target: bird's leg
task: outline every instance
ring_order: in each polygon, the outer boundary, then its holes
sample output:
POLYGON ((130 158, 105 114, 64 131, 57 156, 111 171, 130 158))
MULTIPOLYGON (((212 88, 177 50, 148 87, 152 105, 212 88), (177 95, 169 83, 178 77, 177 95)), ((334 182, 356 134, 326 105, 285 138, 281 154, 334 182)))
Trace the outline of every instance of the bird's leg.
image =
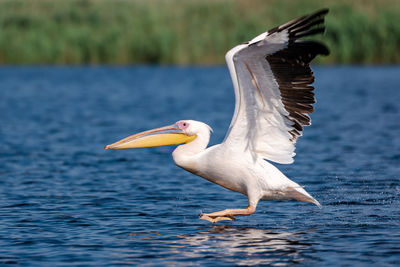
POLYGON ((234 216, 237 215, 249 215, 255 212, 256 208, 252 206, 249 206, 245 209, 226 209, 222 211, 215 212, 206 214, 201 214, 199 219, 207 220, 214 223, 224 220, 230 220, 234 221, 236 220, 234 216))

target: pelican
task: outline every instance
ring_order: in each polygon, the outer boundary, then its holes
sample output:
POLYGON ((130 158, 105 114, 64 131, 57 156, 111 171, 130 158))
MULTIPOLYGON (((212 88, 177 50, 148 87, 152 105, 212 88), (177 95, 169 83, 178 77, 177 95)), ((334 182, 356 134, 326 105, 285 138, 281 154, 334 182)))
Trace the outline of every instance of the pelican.
POLYGON ((315 199, 298 184, 287 177, 269 162, 290 164, 294 161, 296 140, 302 135, 303 127, 312 124, 308 113, 313 112, 314 95, 313 90, 314 77, 309 64, 317 55, 328 55, 329 51, 324 44, 309 39, 301 41, 301 37, 306 37, 325 32, 324 19, 329 9, 322 9, 312 14, 295 19, 259 35, 247 42, 236 46, 227 52, 225 58, 232 79, 235 96, 235 107, 234 114, 227 133, 223 142, 207 148, 212 128, 203 122, 191 120, 181 120, 171 125, 139 133, 106 146, 105 149, 123 149, 175 145, 179 145, 171 154, 176 165, 202 178, 248 197, 248 208, 230 209, 200 215, 200 218, 214 223, 223 220, 235 220, 237 215, 249 215, 255 212, 259 200, 294 200, 308 202, 320 206, 319 202, 315 199))

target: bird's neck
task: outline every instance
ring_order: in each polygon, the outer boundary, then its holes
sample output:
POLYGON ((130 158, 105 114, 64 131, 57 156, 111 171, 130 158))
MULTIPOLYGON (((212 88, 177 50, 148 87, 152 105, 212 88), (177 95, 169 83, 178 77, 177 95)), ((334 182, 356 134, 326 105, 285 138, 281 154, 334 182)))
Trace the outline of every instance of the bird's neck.
POLYGON ((196 138, 192 142, 179 146, 173 151, 172 155, 175 163, 180 167, 192 172, 196 169, 195 164, 196 166, 196 156, 200 153, 205 150, 209 142, 210 137, 210 133, 198 133, 196 138))
POLYGON ((177 154, 176 153, 185 155, 186 156, 191 156, 197 154, 206 149, 207 146, 209 142, 210 137, 210 133, 199 133, 195 139, 189 143, 182 145, 178 146, 174 151, 173 154, 177 154))

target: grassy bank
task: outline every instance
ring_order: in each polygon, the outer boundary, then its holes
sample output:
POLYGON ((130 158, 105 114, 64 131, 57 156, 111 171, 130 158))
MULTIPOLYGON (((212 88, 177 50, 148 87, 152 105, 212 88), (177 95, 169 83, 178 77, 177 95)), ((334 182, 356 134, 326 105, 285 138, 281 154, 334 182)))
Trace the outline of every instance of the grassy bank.
POLYGON ((327 18, 327 31, 324 39, 332 51, 329 57, 319 59, 319 63, 400 63, 400 26, 398 22, 400 11, 400 1, 394 0, 366 1, 329 0, 323 1, 314 0, 302 1, 280 0, 244 0, 240 1, 226 0, 131 0, 57 0, 0 0, 0 64, 122 64, 145 63, 180 64, 223 64, 225 53, 228 49, 288 20, 323 7, 329 7, 331 11, 327 18))

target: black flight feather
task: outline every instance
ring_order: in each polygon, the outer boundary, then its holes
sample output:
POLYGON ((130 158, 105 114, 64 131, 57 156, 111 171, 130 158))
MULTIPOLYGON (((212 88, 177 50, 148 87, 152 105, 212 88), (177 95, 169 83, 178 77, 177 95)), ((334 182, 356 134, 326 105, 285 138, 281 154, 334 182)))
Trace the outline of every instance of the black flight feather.
POLYGON ((324 16, 328 13, 328 9, 323 9, 313 14, 293 20, 283 25, 268 31, 268 35, 285 31, 287 31, 289 39, 286 48, 267 56, 266 59, 270 66, 281 93, 282 102, 289 115, 286 116, 292 123, 293 129, 289 131, 294 142, 300 136, 304 126, 312 124, 310 118, 307 114, 313 112, 313 105, 315 101, 313 90, 315 88, 311 85, 314 81, 313 73, 310 68, 309 63, 318 55, 328 55, 329 51, 325 45, 316 41, 303 41, 298 39, 306 36, 310 36, 325 32, 324 21, 324 16))

